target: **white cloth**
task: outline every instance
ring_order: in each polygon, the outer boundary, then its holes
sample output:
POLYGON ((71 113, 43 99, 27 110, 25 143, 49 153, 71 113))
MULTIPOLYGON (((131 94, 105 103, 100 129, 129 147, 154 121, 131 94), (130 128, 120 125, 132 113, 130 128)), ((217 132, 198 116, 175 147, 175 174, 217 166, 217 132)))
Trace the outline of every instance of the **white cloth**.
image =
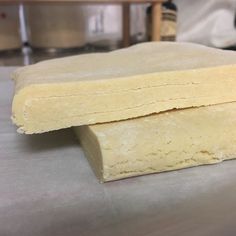
POLYGON ((186 41, 204 44, 204 45, 222 48, 231 46, 236 44, 236 31, 234 25, 234 21, 236 6, 236 1, 234 0, 180 0, 174 0, 178 8, 178 14, 177 41, 186 41))

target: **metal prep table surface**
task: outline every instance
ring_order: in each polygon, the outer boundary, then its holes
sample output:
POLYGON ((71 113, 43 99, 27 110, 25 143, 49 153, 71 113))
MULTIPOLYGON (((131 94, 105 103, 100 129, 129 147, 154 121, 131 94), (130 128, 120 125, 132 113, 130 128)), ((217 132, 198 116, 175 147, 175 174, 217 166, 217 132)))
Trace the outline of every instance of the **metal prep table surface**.
POLYGON ((9 74, 14 68, 1 67, 0 72, 0 236, 93 236, 133 236, 204 236, 208 235, 221 236, 236 236, 236 161, 227 161, 220 164, 150 175, 102 184, 98 182, 84 157, 83 153, 70 129, 38 135, 27 136, 16 133, 16 127, 10 122, 11 108, 11 102, 13 94, 13 83, 9 78, 9 74))

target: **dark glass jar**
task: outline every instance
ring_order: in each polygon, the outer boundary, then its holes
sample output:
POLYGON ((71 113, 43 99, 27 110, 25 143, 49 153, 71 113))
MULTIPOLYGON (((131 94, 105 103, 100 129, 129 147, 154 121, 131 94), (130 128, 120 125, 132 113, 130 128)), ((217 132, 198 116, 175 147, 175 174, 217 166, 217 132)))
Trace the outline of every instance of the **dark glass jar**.
MULTIPOLYGON (((161 41, 175 41, 176 39, 177 18, 177 6, 171 1, 173 0, 168 0, 162 4, 162 14, 161 33, 161 41)), ((152 6, 149 6, 146 11, 146 22, 147 36, 148 40, 151 40, 152 24, 152 6)))

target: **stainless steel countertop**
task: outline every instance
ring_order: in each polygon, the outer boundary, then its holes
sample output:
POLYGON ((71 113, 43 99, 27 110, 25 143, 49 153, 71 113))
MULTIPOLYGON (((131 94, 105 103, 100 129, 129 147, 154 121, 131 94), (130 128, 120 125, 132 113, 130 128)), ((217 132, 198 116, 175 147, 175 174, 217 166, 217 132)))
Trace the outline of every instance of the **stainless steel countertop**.
POLYGON ((218 236, 236 236, 236 161, 232 160, 215 165, 204 166, 128 179, 102 184, 98 182, 88 164, 80 147, 70 129, 38 135, 27 136, 16 133, 16 127, 10 122, 11 108, 11 102, 13 94, 13 83, 9 79, 9 74, 14 68, 1 67, 0 72, 0 236, 88 236, 92 235, 101 236, 133 236, 206 236, 211 235, 218 236))
POLYGON ((16 50, 12 50, 0 51, 0 67, 7 66, 20 66, 32 64, 43 60, 53 59, 55 58, 75 55, 98 52, 105 52, 113 50, 120 45, 114 46, 115 48, 110 47, 112 46, 106 46, 108 47, 88 44, 83 47, 79 48, 70 48, 66 49, 52 48, 48 48, 42 49, 44 48, 35 48, 33 49, 29 47, 23 47, 23 49, 16 50))

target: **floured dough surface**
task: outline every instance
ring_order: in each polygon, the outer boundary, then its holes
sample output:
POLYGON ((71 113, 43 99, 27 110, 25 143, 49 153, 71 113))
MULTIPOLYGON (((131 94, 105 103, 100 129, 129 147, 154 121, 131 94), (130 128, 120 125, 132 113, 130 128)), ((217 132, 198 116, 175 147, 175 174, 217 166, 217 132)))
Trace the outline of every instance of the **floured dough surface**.
POLYGON ((176 108, 180 108, 215 104, 236 101, 236 94, 234 89, 236 85, 236 52, 225 51, 189 43, 151 42, 138 45, 108 53, 101 53, 89 54, 45 61, 18 69, 13 75, 16 86, 12 109, 12 117, 20 132, 29 133, 40 133, 68 127, 122 120, 146 115, 176 108))
POLYGON ((236 102, 204 107, 184 109, 175 111, 166 112, 141 118, 103 124, 77 127, 75 130, 78 137, 87 157, 97 176, 102 181, 109 181, 129 177, 190 167, 201 165, 217 163, 229 159, 236 158, 236 102))

